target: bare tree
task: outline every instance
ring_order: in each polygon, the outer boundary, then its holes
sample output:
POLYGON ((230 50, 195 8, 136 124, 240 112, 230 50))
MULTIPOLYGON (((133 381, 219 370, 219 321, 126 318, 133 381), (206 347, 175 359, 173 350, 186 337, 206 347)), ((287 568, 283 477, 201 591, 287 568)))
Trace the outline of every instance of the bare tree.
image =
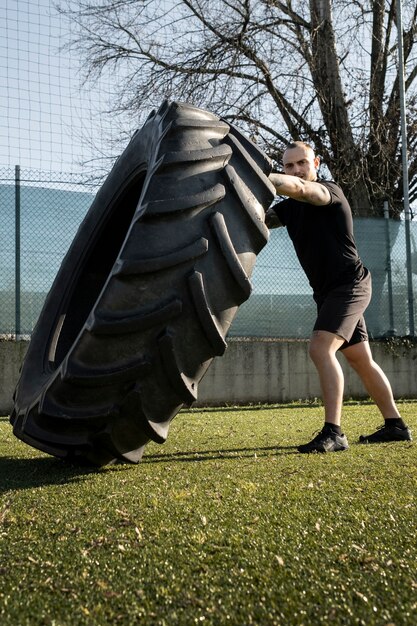
MULTIPOLYGON (((389 201, 392 217, 398 217, 402 209, 403 190, 402 184, 399 89, 396 19, 396 0, 371 0, 347 2, 340 0, 61 0, 60 10, 79 26, 73 41, 85 59, 86 79, 97 79, 108 73, 115 86, 112 112, 129 112, 136 121, 139 112, 148 112, 165 98, 184 100, 209 109, 242 127, 279 163, 283 147, 291 139, 301 139, 312 143, 325 163, 332 177, 342 185, 357 216, 381 215, 384 199, 389 201)), ((404 44, 408 117, 409 175, 411 202, 417 199, 417 9, 415 0, 403 0, 404 44)))

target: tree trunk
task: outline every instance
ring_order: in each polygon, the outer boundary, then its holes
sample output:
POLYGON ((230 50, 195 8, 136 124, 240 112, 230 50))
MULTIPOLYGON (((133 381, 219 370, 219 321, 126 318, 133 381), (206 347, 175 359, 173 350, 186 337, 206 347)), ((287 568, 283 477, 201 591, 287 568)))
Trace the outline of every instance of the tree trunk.
POLYGON ((343 188, 355 215, 365 216, 373 212, 368 191, 361 166, 362 156, 358 147, 355 143, 348 114, 348 108, 345 97, 340 73, 336 42, 332 19, 331 0, 310 0, 311 24, 311 53, 310 69, 317 92, 318 100, 334 157, 331 168, 333 177, 343 188))

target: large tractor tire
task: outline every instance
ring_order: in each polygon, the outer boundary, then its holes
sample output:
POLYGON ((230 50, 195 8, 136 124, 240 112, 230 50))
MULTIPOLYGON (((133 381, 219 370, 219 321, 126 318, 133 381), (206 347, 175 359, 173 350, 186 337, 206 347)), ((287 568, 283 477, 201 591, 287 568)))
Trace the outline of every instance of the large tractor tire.
POLYGON ((148 441, 165 442, 171 420, 183 406, 190 406, 197 397, 197 386, 215 356, 223 354, 227 346, 225 337, 238 308, 251 294, 250 277, 257 255, 269 238, 263 215, 275 192, 268 178, 271 163, 257 147, 232 126, 207 111, 186 104, 165 102, 133 137, 96 196, 58 272, 32 336, 14 397, 14 409, 10 419, 16 436, 33 447, 72 462, 102 465, 119 460, 138 463, 148 441))

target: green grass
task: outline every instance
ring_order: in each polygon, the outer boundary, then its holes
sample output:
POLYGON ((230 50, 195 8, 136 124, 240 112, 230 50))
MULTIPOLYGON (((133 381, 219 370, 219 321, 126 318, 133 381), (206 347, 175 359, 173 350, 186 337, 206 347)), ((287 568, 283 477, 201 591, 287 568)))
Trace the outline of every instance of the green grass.
MULTIPOLYGON (((374 405, 349 403, 345 408, 344 427, 352 447, 347 452, 325 455, 298 455, 294 446, 307 440, 321 424, 322 408, 313 404, 183 411, 172 424, 169 440, 164 446, 150 445, 140 466, 119 465, 93 470, 72 468, 15 440, 6 418, 0 419, 0 535, 0 622, 3 626, 140 624, 145 625, 313 625, 317 624, 383 626, 417 625, 416 513, 417 447, 411 443, 370 446, 354 444, 360 433, 368 432, 381 423, 374 405)), ((417 403, 401 403, 402 416, 417 430, 417 403)))

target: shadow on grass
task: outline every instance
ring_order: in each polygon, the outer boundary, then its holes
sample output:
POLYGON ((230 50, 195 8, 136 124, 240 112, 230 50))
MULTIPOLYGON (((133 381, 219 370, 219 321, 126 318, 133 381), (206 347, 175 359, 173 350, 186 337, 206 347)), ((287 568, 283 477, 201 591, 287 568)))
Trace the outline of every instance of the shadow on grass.
POLYGON ((24 458, 0 457, 0 494, 9 491, 15 491, 35 488, 47 485, 52 485, 65 484, 83 481, 88 475, 102 471, 100 468, 92 467, 79 467, 67 464, 60 460, 52 457, 32 458, 28 459, 24 458))
POLYGON ((297 408, 310 409, 308 408, 317 409, 323 408, 321 402, 312 402, 304 401, 306 402, 295 403, 297 402, 282 404, 274 404, 266 405, 268 404, 252 405, 231 405, 209 406, 194 406, 190 408, 186 408, 181 410, 180 414, 188 413, 191 414, 216 412, 214 413, 231 412, 264 411, 269 411, 290 409, 292 410, 297 408))
MULTIPOLYGON (((89 475, 111 471, 118 471, 135 467, 135 465, 124 463, 110 464, 101 468, 92 466, 77 466, 53 457, 29 458, 0 457, 0 494, 10 491, 16 491, 36 488, 48 485, 55 485, 75 483, 86 480, 89 475)), ((293 454, 296 450, 295 446, 282 447, 276 446, 267 446, 269 447, 220 449, 214 450, 197 450, 145 455, 140 464, 166 463, 170 462, 181 463, 243 458, 265 457, 279 454, 293 454)))
POLYGON ((142 463, 157 463, 170 461, 183 462, 196 462, 214 460, 245 458, 264 457, 271 456, 271 452, 278 455, 289 454, 295 454, 298 446, 279 446, 275 445, 273 446, 250 448, 236 448, 228 449, 183 451, 171 453, 153 454, 145 455, 142 460, 142 463))

